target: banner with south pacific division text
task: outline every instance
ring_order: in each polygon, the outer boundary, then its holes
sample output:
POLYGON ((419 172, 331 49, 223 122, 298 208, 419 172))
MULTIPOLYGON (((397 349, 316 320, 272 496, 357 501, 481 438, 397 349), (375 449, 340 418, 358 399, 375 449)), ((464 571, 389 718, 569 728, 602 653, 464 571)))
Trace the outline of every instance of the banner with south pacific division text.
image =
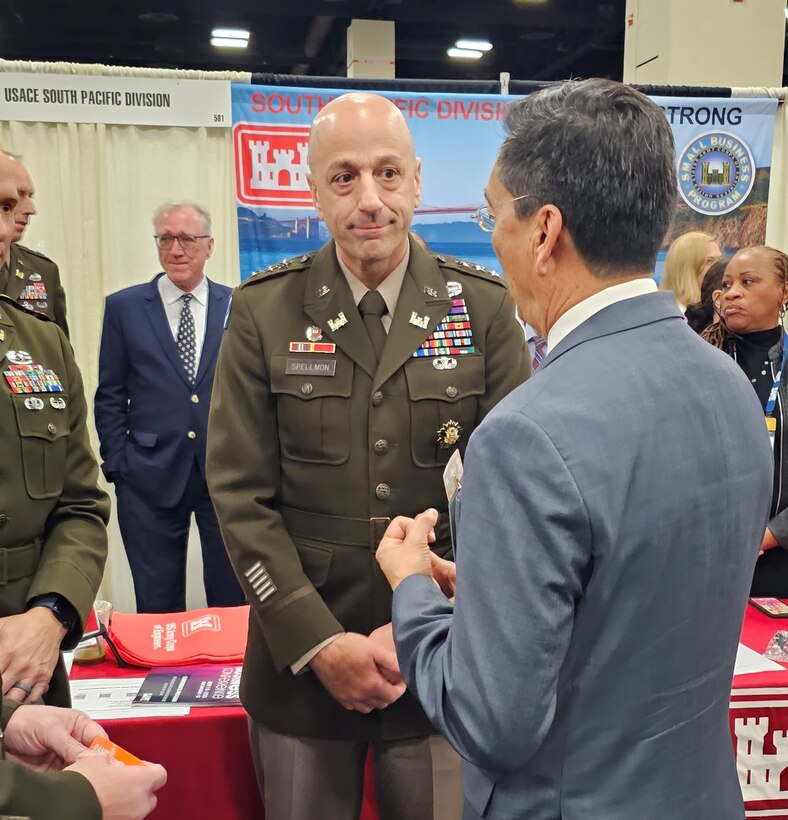
MULTIPOLYGON (((321 247, 330 236, 313 208, 307 178, 307 146, 310 123, 324 105, 347 90, 233 84, 231 88, 236 191, 242 280, 258 269, 321 247)), ((668 243, 688 230, 703 230, 714 235, 727 250, 764 242, 776 103, 776 98, 740 99, 659 97, 654 100, 662 107, 674 132, 679 196, 676 212, 654 273, 658 280, 668 243)), ((502 125, 507 105, 518 98, 502 95, 428 94, 381 91, 399 107, 409 123, 422 164, 423 194, 411 227, 435 252, 463 258, 499 271, 488 233, 481 231, 471 216, 484 202, 483 191, 503 137, 502 125)))

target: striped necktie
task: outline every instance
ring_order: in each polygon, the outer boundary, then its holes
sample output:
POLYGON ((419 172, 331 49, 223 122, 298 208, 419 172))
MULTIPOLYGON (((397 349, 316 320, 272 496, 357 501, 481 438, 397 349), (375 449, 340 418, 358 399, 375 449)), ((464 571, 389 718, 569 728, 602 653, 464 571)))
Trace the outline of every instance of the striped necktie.
POLYGON ((532 367, 535 372, 539 368, 543 360, 547 354, 547 341, 538 334, 533 337, 534 353, 532 360, 532 367))

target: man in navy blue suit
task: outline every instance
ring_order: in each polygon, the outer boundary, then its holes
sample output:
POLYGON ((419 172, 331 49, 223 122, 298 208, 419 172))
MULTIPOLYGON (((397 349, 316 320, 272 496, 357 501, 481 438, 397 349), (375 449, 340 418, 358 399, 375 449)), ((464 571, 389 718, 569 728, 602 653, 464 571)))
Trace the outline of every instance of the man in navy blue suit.
POLYGON ((185 576, 188 535, 192 513, 197 519, 202 549, 206 595, 209 606, 234 606, 245 602, 228 560, 204 477, 207 421, 216 360, 231 289, 208 280, 203 271, 213 249, 210 214, 194 203, 169 202, 161 206, 154 215, 155 238, 163 271, 150 282, 126 288, 107 297, 99 360, 99 385, 95 400, 95 416, 105 477, 115 484, 119 524, 134 582, 138 612, 168 612, 185 610, 185 576))

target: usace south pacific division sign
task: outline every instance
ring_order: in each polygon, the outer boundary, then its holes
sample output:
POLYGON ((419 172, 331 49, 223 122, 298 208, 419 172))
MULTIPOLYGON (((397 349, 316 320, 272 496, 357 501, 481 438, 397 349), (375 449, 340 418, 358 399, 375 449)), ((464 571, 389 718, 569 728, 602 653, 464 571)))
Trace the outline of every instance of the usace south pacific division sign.
POLYGON ((238 201, 249 206, 287 208, 311 208, 313 204, 307 178, 308 169, 307 158, 309 126, 238 123, 233 130, 236 161, 236 191, 238 201))

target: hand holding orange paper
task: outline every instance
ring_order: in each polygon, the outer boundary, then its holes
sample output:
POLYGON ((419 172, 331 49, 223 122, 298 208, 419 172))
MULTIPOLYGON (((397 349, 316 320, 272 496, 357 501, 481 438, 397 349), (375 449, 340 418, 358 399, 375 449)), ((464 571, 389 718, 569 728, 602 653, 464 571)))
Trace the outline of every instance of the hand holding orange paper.
POLYGON ((115 761, 127 766, 138 766, 145 765, 144 762, 111 741, 103 737, 96 737, 88 749, 108 757, 111 761, 115 761))

